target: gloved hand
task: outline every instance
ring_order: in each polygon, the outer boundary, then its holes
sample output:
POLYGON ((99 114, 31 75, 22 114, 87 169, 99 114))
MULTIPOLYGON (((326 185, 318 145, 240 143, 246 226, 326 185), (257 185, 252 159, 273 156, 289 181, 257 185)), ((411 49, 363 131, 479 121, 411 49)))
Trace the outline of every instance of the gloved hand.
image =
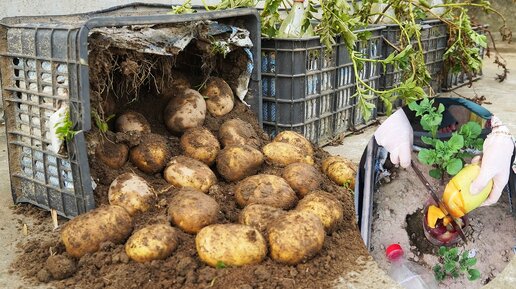
POLYGON ((493 116, 491 122, 493 129, 484 142, 483 147, 483 154, 480 173, 476 179, 472 183, 470 187, 470 193, 474 195, 480 193, 482 189, 486 186, 489 180, 493 178, 493 187, 489 196, 481 206, 486 206, 494 204, 498 201, 504 188, 508 181, 511 167, 511 157, 513 153, 515 145, 511 135, 507 127, 503 125, 499 119, 493 116))
POLYGON ((381 124, 374 134, 375 137, 378 144, 384 147, 390 154, 390 159, 393 164, 398 165, 398 164, 405 168, 409 167, 411 163, 411 156, 413 141, 413 131, 409 121, 403 110, 399 109, 394 113, 385 121, 381 124))

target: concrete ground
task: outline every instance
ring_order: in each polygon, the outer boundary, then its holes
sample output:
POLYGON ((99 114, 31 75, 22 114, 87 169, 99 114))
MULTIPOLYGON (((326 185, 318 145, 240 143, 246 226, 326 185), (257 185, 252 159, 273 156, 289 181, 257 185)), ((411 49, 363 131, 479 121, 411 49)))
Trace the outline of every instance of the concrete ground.
MULTIPOLYGON (((14 214, 10 188, 6 146, 5 127, 0 123, 0 216, 0 230, 1 234, 0 245, 2 258, 0 260, 0 288, 29 288, 33 289, 48 288, 48 286, 30 286, 17 275, 10 270, 10 265, 15 258, 17 253, 16 244, 26 238, 22 230, 23 224, 27 224, 29 235, 32 218, 14 214)), ((488 59, 485 63, 484 75, 483 79, 475 83, 472 88, 461 88, 456 92, 468 97, 472 97, 476 94, 485 96, 492 104, 485 106, 492 112, 503 120, 508 126, 513 134, 516 135, 516 100, 513 95, 516 90, 516 77, 510 75, 504 83, 499 83, 494 80, 495 75, 498 71, 492 61, 488 59)), ((398 288, 387 276, 385 272, 381 271, 371 259, 362 260, 363 270, 342 276, 342 282, 336 287, 345 289, 372 288, 398 288)), ((331 153, 342 155, 354 161, 358 161, 368 141, 376 128, 370 127, 361 134, 345 138, 343 144, 339 146, 324 148, 331 153)), ((516 258, 513 259, 500 275, 488 284, 485 288, 490 289, 516 288, 516 258)), ((516 51, 504 55, 508 62, 508 67, 516 67, 516 51)))

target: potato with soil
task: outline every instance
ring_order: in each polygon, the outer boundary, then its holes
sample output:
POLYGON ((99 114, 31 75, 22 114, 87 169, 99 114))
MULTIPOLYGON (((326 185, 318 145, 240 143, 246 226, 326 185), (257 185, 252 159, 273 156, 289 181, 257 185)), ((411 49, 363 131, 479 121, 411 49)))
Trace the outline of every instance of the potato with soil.
POLYGON ((169 131, 173 133, 182 133, 190 128, 202 126, 204 122, 206 114, 206 103, 202 95, 196 91, 191 89, 187 89, 181 94, 171 99, 164 110, 164 118, 165 124, 169 131))
POLYGON ((130 152, 130 160, 140 170, 148 174, 154 174, 162 171, 171 155, 167 140, 163 136, 156 134, 147 134, 142 137, 140 144, 132 148, 130 152))
POLYGON ((286 166, 282 173, 282 177, 285 179, 290 186, 297 194, 299 198, 302 198, 312 191, 319 189, 321 185, 322 181, 322 176, 320 172, 312 165, 304 163, 293 163, 287 166, 286 166))
POLYGON ((323 160, 321 168, 323 172, 327 175, 329 179, 339 185, 346 185, 353 189, 355 185, 356 172, 357 168, 352 162, 340 156, 331 156, 323 160))
POLYGON ((230 87, 223 79, 216 77, 210 77, 207 81, 205 86, 200 92, 203 96, 207 97, 206 102, 207 110, 215 117, 220 117, 225 115, 233 109, 234 105, 234 96, 232 91, 230 87))
POLYGON ((131 233, 133 228, 133 224, 131 216, 124 207, 114 205, 103 206, 76 217, 64 225, 60 233, 61 240, 65 247, 68 254, 74 257, 81 257, 88 253, 93 253, 99 250, 101 244, 105 242, 111 242, 115 244, 123 243, 131 233))
POLYGON ((250 123, 249 123, 237 118, 238 119, 231 119, 226 121, 220 126, 219 131, 219 138, 223 147, 231 146, 244 145, 248 145, 258 149, 261 147, 262 143, 261 139, 260 139, 250 123))
POLYGON ((117 118, 115 124, 116 131, 124 133, 129 132, 151 133, 151 128, 149 123, 145 117, 140 113, 133 111, 126 111, 117 118))
POLYGON ((267 163, 280 167, 284 167, 289 165, 293 163, 299 163, 297 162, 306 163, 312 166, 314 163, 312 155, 308 155, 301 149, 291 144, 282 142, 271 142, 263 147, 262 150, 267 162, 267 163))
POLYGON ((219 142, 215 136, 207 129, 203 127, 197 127, 189 129, 181 136, 180 143, 183 150, 186 156, 196 159, 204 163, 209 166, 213 164, 220 150, 220 146, 219 142))
POLYGON ((297 198, 295 193, 285 180, 280 177, 273 175, 260 174, 248 177, 237 184, 235 188, 235 198, 238 204, 243 207, 252 204, 261 204, 283 209, 288 209, 294 206, 297 201, 297 198))
POLYGON ((111 184, 108 191, 108 200, 111 205, 118 205, 124 208, 132 216, 138 213, 141 213, 147 211, 153 203, 155 199, 155 195, 152 189, 146 181, 141 177, 133 173, 124 173, 116 178, 111 184))
POLYGON ((266 205, 258 204, 252 204, 245 207, 241 212, 239 216, 239 223, 245 225, 253 227, 260 231, 263 234, 265 234, 268 226, 277 218, 285 213, 285 211, 279 208, 274 207, 266 205))
POLYGON ((134 261, 141 263, 157 260, 164 259, 171 255, 176 249, 178 245, 178 231, 174 228, 167 224, 153 224, 145 227, 133 233, 126 243, 125 246, 125 251, 129 258, 130 258, 134 261))
POLYGON ((285 264, 294 265, 307 260, 316 255, 322 248, 324 243, 325 235, 324 227, 319 218, 314 214, 304 211, 291 211, 275 220, 268 228, 268 238, 271 258, 276 261, 285 264))
POLYGON ((226 180, 232 182, 241 180, 246 177, 257 173, 264 161, 263 155, 259 150, 247 145, 242 145, 240 146, 232 146, 224 148, 218 155, 216 161, 217 170, 226 180))
POLYGON ((259 231, 249 226, 238 224, 217 224, 203 228, 197 235, 195 241, 198 254, 202 261, 211 266, 216 268, 217 264, 222 263, 227 266, 239 266, 260 263, 265 257, 267 253, 267 246, 266 241, 259 231))
POLYGON ((120 143, 115 143, 108 140, 102 142, 98 144, 96 148, 95 153, 96 158, 109 167, 113 169, 118 169, 124 166, 128 159, 129 153, 129 149, 127 145, 120 143))
POLYGON ((290 144, 295 146, 299 148, 307 155, 313 156, 314 151, 313 150, 312 144, 302 135, 296 132, 292 131, 281 131, 273 140, 273 142, 281 142, 290 144))
POLYGON ((211 169, 205 164, 195 159, 183 156, 172 157, 164 172, 164 177, 167 182, 173 186, 182 188, 185 187, 191 187, 199 190, 205 193, 207 192, 211 186, 217 183, 217 178, 211 169))
POLYGON ((312 213, 318 217, 321 221, 327 233, 330 233, 334 231, 338 225, 343 219, 343 209, 342 205, 336 197, 324 191, 319 190, 312 192, 303 198, 298 204, 294 210, 300 211, 304 211, 312 213))
POLYGON ((183 188, 170 199, 168 207, 168 214, 171 220, 171 222, 184 231, 188 233, 197 233, 204 227, 216 223, 218 219, 219 207, 218 203, 213 198, 194 188, 183 188))

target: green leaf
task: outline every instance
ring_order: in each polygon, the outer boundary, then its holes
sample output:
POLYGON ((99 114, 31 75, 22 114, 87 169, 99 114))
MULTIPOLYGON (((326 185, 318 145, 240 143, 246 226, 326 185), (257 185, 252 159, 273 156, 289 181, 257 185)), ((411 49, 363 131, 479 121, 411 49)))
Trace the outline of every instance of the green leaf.
POLYGON ((433 271, 436 272, 440 272, 442 268, 439 264, 437 264, 433 267, 433 271))
POLYGON ((464 139, 462 135, 455 133, 453 133, 451 138, 447 141, 448 143, 449 148, 454 151, 459 151, 464 145, 464 139))
POLYGON ((448 248, 444 246, 440 246, 438 253, 440 256, 444 256, 448 250, 448 248))
POLYGON ((437 179, 441 179, 442 177, 442 173, 440 169, 432 169, 429 171, 429 175, 434 178, 437 179))
POLYGON ((222 269, 227 267, 226 266, 224 262, 219 260, 216 264, 216 268, 218 269, 222 269))
POLYGON ((423 163, 429 165, 433 165, 431 164, 435 163, 436 158, 435 155, 435 151, 427 149, 421 149, 421 150, 418 154, 418 159, 423 163))
POLYGON ((474 266, 477 262, 477 259, 475 258, 469 258, 465 259, 465 263, 464 261, 465 266, 470 267, 474 266))
POLYGON ((456 268, 456 266, 454 262, 452 260, 451 262, 447 262, 444 266, 445 272, 450 273, 456 268))
POLYGON ((458 248, 454 247, 456 248, 452 248, 447 252, 449 253, 451 257, 457 257, 459 252, 458 248))
POLYGON ((480 277, 480 272, 476 269, 469 269, 468 272, 468 279, 469 281, 473 281, 479 279, 480 277))
POLYGON ((454 175, 455 175, 462 169, 463 165, 462 160, 460 159, 454 158, 456 159, 451 159, 447 164, 446 169, 447 173, 453 176, 454 175))
POLYGON ((432 137, 425 136, 421 136, 421 138, 422 142, 428 145, 434 145, 435 141, 432 137))

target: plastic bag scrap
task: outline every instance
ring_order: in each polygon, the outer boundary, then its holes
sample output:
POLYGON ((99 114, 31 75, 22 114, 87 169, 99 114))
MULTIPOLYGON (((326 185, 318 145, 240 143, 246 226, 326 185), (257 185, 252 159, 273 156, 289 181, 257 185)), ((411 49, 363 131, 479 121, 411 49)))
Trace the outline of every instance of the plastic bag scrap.
POLYGON ((106 45, 124 49, 134 50, 142 53, 173 56, 177 55, 188 46, 191 41, 195 39, 199 39, 222 48, 224 53, 228 53, 238 49, 243 49, 247 57, 247 64, 246 68, 239 76, 235 87, 232 87, 235 93, 240 100, 245 103, 244 99, 248 91, 248 86, 254 66, 252 53, 250 49, 253 45, 251 40, 249 31, 244 29, 208 20, 204 20, 185 24, 163 27, 147 25, 137 25, 129 27, 101 28, 93 29, 91 34, 101 38, 105 41, 106 45))
POLYGON ((69 110, 68 105, 64 102, 62 102, 60 108, 49 117, 49 126, 48 128, 49 130, 51 145, 48 147, 53 153, 58 154, 63 144, 63 139, 59 138, 57 134, 57 126, 62 123, 66 120, 66 116, 69 110))

